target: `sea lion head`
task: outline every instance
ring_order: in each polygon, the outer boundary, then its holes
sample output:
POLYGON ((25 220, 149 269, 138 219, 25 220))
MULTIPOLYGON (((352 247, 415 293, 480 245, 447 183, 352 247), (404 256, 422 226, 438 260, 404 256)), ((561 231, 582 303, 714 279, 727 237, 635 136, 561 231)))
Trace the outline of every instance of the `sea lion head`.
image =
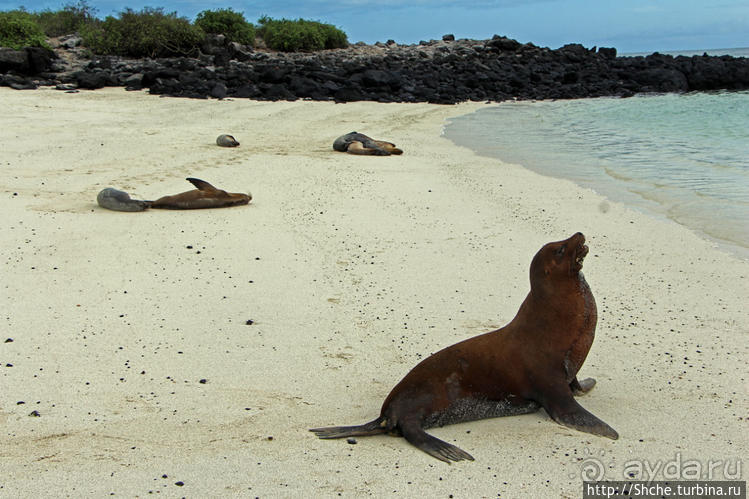
POLYGON ((545 282, 552 283, 569 279, 578 279, 583 265, 583 261, 589 250, 585 243, 585 236, 579 232, 565 240, 548 243, 541 248, 534 257, 531 264, 531 280, 532 286, 545 282))

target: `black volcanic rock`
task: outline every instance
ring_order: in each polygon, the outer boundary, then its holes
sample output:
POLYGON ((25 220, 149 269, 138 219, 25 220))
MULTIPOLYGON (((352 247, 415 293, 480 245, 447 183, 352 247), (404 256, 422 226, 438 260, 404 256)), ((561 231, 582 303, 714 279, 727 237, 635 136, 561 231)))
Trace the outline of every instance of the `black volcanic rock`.
POLYGON ((16 50, 4 47, 0 47, 0 74, 5 74, 9 73, 32 76, 49 71, 53 68, 53 62, 57 57, 52 50, 36 47, 27 47, 20 50, 16 50))
POLYGON ((357 101, 454 103, 464 101, 500 101, 510 99, 559 99, 604 96, 629 96, 639 92, 677 92, 726 89, 733 90, 749 89, 749 59, 724 56, 675 57, 656 53, 646 57, 617 57, 616 48, 587 48, 579 44, 569 44, 555 50, 495 35, 491 40, 457 40, 449 36, 415 45, 400 45, 390 41, 373 45, 355 44, 347 48, 309 53, 277 53, 226 42, 224 37, 210 36, 197 56, 138 60, 115 57, 100 57, 80 61, 81 48, 62 46, 56 50, 61 57, 57 63, 42 49, 0 50, 0 84, 17 88, 34 88, 38 85, 71 85, 81 88, 100 88, 104 86, 123 86, 129 89, 148 88, 150 93, 195 98, 249 98, 263 100, 292 100, 302 98, 343 102, 357 101), (74 52, 80 60, 71 57, 74 52))

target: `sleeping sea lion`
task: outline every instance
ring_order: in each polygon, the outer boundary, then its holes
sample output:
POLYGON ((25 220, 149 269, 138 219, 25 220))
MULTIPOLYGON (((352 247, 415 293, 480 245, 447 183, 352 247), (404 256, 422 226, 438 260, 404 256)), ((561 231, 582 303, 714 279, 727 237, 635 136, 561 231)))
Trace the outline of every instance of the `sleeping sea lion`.
POLYGON ((503 328, 465 340, 431 355, 416 366, 396 385, 385 400, 378 418, 364 425, 310 429, 323 439, 391 433, 402 435, 411 444, 442 461, 474 460, 470 454, 425 432, 426 428, 493 417, 531 413, 542 407, 558 423, 581 431, 614 439, 618 438, 617 432, 577 403, 574 396, 589 391, 596 383, 590 378, 578 382, 577 375, 593 342, 597 316, 595 300, 581 270, 583 260, 588 251, 583 233, 576 233, 568 239, 546 244, 535 254, 530 267, 531 289, 513 320, 503 328))
POLYGON ((241 144, 231 135, 226 134, 222 134, 217 137, 216 141, 217 145, 224 147, 236 147, 241 144))
POLYGON ((147 201, 131 199, 128 193, 109 187, 100 191, 97 196, 97 203, 102 207, 116 211, 124 211, 128 212, 143 211, 149 207, 149 202, 147 201))
POLYGON ((333 148, 337 151, 360 155, 371 155, 384 156, 393 154, 398 155, 403 154, 402 150, 398 148, 392 143, 383 141, 375 140, 363 134, 356 132, 351 132, 336 139, 333 144, 333 148))
POLYGON ((142 211, 148 208, 185 210, 190 209, 215 208, 243 205, 248 204, 252 198, 252 194, 236 193, 230 193, 216 188, 207 182, 194 178, 185 179, 192 183, 197 189, 170 196, 165 196, 153 201, 137 200, 131 199, 127 193, 113 188, 105 188, 97 196, 97 202, 101 207, 117 211, 142 211))

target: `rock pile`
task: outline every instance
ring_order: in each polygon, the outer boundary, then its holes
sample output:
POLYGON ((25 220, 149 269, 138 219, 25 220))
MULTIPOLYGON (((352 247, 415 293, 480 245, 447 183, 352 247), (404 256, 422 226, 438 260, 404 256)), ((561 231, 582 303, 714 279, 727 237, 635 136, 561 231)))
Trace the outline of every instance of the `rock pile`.
POLYGON ((728 89, 749 90, 749 59, 726 56, 672 56, 655 53, 646 57, 618 57, 614 48, 586 48, 578 44, 570 44, 554 50, 497 36, 489 40, 455 40, 451 35, 413 45, 399 45, 392 41, 372 45, 358 44, 342 49, 310 53, 278 53, 227 42, 221 35, 209 38, 198 57, 136 60, 117 57, 71 58, 69 51, 81 51, 67 39, 56 51, 60 58, 39 61, 39 49, 24 49, 27 59, 8 49, 0 49, 0 84, 20 88, 53 84, 62 89, 122 86, 132 89, 146 89, 155 94, 196 98, 249 98, 261 100, 289 100, 300 99, 353 101, 454 103, 464 101, 501 101, 511 99, 562 99, 601 96, 627 96, 643 92, 678 92, 728 89))

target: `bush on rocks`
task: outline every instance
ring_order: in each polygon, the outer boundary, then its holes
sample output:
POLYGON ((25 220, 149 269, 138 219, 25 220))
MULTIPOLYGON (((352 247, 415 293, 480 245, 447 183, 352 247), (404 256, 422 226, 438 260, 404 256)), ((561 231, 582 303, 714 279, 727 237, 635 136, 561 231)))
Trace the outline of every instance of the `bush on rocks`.
POLYGON ((255 40, 255 27, 250 23, 246 21, 243 14, 229 9, 209 10, 204 10, 198 14, 194 24, 201 28, 206 33, 224 35, 228 42, 237 42, 245 45, 254 46, 255 40))
POLYGON ((35 21, 32 15, 22 10, 0 12, 0 47, 6 47, 18 50, 24 47, 42 47, 49 48, 44 33, 41 28, 35 21))
POLYGON ((266 16, 259 19, 259 33, 269 48, 280 51, 289 52, 303 51, 307 52, 327 49, 348 47, 348 41, 345 33, 332 25, 300 19, 294 21, 285 19, 277 20, 266 16))
POLYGON ((163 57, 183 55, 196 55, 205 34, 198 26, 194 26, 185 18, 177 16, 176 12, 165 14, 162 8, 153 8, 145 7, 140 12, 127 8, 118 14, 118 17, 108 16, 103 22, 86 25, 81 34, 85 45, 95 53, 103 55, 116 55, 134 57, 163 57))
POLYGON ((81 0, 76 4, 68 4, 61 10, 56 11, 46 10, 35 13, 32 15, 41 28, 48 37, 56 37, 78 32, 83 24, 94 22, 95 18, 94 14, 95 10, 93 7, 89 6, 86 0, 81 0))

